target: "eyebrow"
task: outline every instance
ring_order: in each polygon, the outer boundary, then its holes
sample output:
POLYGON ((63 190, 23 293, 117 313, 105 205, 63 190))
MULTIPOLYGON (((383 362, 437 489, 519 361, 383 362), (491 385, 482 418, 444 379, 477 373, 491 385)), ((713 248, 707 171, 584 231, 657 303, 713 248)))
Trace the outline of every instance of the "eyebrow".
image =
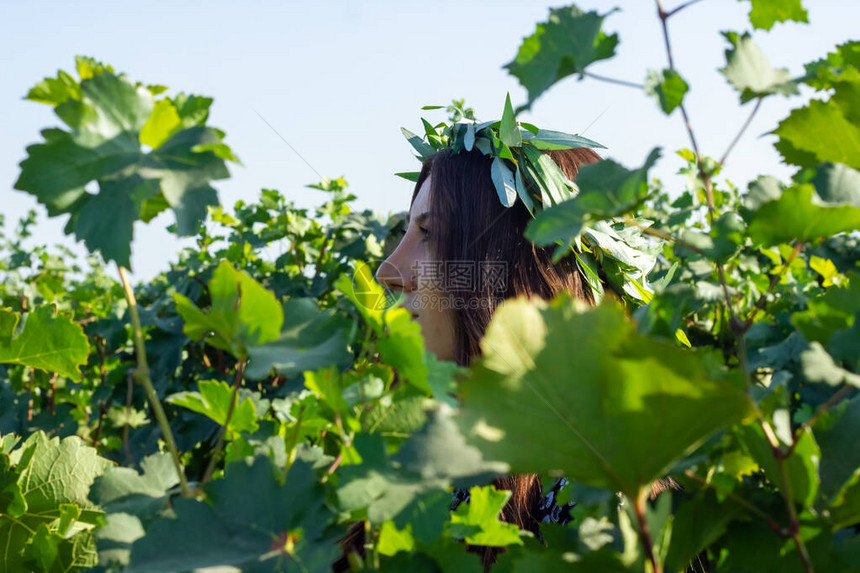
MULTIPOLYGON (((419 225, 423 224, 426 220, 432 213, 429 211, 425 211, 417 216, 415 219, 416 224, 419 225)), ((410 223, 411 217, 407 215, 406 221, 407 225, 410 223)))

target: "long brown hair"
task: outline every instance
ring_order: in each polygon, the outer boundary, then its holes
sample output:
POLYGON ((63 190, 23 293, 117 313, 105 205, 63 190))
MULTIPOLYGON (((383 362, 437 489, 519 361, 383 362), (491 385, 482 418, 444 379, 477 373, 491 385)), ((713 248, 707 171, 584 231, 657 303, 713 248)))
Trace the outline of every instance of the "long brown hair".
MULTIPOLYGON (((564 290, 576 297, 593 303, 590 291, 582 279, 574 258, 569 256, 554 264, 551 259, 554 247, 537 247, 522 234, 532 217, 520 199, 511 207, 502 206, 491 177, 491 158, 476 150, 454 154, 446 148, 424 160, 412 197, 413 202, 424 181, 430 176, 430 217, 427 224, 434 256, 437 261, 456 261, 477 269, 485 262, 501 263, 504 275, 503 290, 495 291, 493 283, 476 281, 476 289, 456 292, 462 303, 454 306, 454 359, 460 366, 467 366, 480 352, 480 342, 496 308, 505 299, 518 296, 550 298, 564 290)), ((540 525, 536 517, 542 491, 539 478, 535 473, 498 478, 493 485, 513 492, 501 518, 535 533, 540 525)), ((598 154, 587 148, 546 151, 570 180, 574 180, 581 165, 600 161, 598 154)), ((486 569, 494 562, 497 551, 489 548, 480 548, 486 569)))

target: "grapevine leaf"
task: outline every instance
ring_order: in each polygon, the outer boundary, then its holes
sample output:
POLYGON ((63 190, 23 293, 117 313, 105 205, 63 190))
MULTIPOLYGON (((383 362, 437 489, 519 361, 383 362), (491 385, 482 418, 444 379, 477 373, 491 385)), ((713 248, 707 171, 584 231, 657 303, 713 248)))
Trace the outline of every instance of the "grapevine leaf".
POLYGON ((819 467, 821 481, 819 490, 821 498, 826 506, 836 500, 838 495, 845 487, 850 485, 854 477, 860 470, 860 452, 857 448, 851 447, 850 443, 860 431, 860 398, 855 397, 846 404, 839 413, 839 417, 833 425, 825 429, 816 428, 816 439, 820 447, 822 456, 819 467))
POLYGON ((277 339, 283 322, 282 306, 274 296, 246 273, 235 270, 229 262, 223 260, 213 273, 208 285, 212 303, 209 312, 204 312, 186 297, 178 293, 173 296, 178 312, 185 322, 183 332, 192 340, 205 340, 208 344, 227 351, 241 359, 248 358, 248 347, 257 346, 277 339))
POLYGON ((334 560, 338 551, 333 539, 325 539, 323 531, 330 517, 312 469, 307 463, 298 460, 291 466, 285 484, 268 456, 257 456, 251 464, 236 462, 227 466, 226 477, 206 485, 207 502, 182 497, 173 502, 174 518, 160 518, 149 527, 145 536, 135 541, 132 547, 129 571, 140 573, 176 573, 208 567, 231 566, 243 568, 260 567, 262 562, 268 570, 319 570, 334 560))
POLYGON ((860 311, 860 276, 852 272, 849 276, 848 285, 829 288, 821 295, 809 300, 807 310, 796 312, 791 317, 792 324, 800 331, 807 340, 820 342, 823 346, 828 344, 836 332, 851 327, 854 323, 854 315, 860 311))
POLYGON ((753 240, 764 245, 771 245, 788 242, 795 240, 808 241, 840 233, 860 229, 860 208, 850 205, 841 205, 835 206, 824 203, 814 195, 814 189, 809 183, 787 188, 778 199, 765 203, 755 212, 749 226, 749 233, 753 240))
POLYGON ((376 548, 381 555, 392 556, 401 551, 411 552, 414 548, 414 539, 411 533, 411 527, 408 526, 402 530, 398 530, 393 521, 384 521, 380 528, 378 540, 376 548))
MULTIPOLYGON (((210 380, 199 381, 199 392, 181 392, 173 394, 167 399, 169 403, 184 407, 208 417, 223 427, 227 421, 227 413, 230 407, 233 391, 231 386, 225 382, 210 380)), ((237 400, 227 428, 229 432, 239 432, 254 433, 258 428, 256 412, 253 403, 249 397, 242 400, 237 400)))
POLYGON ((386 333, 379 341, 379 349, 383 361, 396 369, 407 381, 423 391, 430 393, 430 388, 427 382, 428 370, 425 360, 425 354, 424 341, 419 324, 413 320, 409 312, 404 307, 386 311, 385 320, 387 327, 386 333))
POLYGON ((720 69, 727 79, 740 93, 740 99, 741 103, 773 94, 792 95, 799 93, 796 85, 792 80, 788 70, 772 68, 762 51, 752 40, 749 34, 739 35, 734 32, 724 32, 724 36, 731 45, 726 51, 726 67, 720 69))
MULTIPOLYGON (((22 564, 24 559, 41 559, 63 566, 62 570, 95 565, 96 558, 93 534, 76 526, 75 533, 69 531, 75 522, 80 521, 94 526, 100 513, 87 497, 91 485, 96 477, 102 474, 112 463, 98 456, 95 449, 87 446, 76 436, 49 439, 40 431, 32 434, 7 458, 15 468, 17 476, 17 490, 7 485, 2 495, 13 495, 7 515, 0 515, 0 569, 7 571, 28 570, 22 564), (38 537, 35 553, 27 554, 25 543, 35 535, 43 524, 49 530, 38 537), (39 556, 39 546, 48 553, 39 556), (53 533, 59 533, 68 537, 56 538, 53 533)), ((0 472, 0 481, 6 480, 0 472)), ((5 471, 8 477, 8 466, 5 471)))
POLYGON ((808 22, 808 17, 807 12, 803 7, 800 0, 750 0, 751 4, 751 9, 749 15, 750 23, 757 29, 770 30, 776 22, 784 22, 790 20, 798 22, 808 22))
POLYGON ((812 100, 807 106, 793 110, 789 116, 781 122, 774 132, 780 139, 775 145, 782 155, 786 163, 807 167, 812 167, 821 162, 842 163, 854 169, 860 169, 860 73, 855 70, 853 74, 847 75, 834 85, 834 94, 828 101, 812 100))
POLYGON ((104 66, 79 58, 80 84, 62 71, 56 80, 46 80, 28 93, 28 98, 54 105, 57 114, 71 130, 51 129, 42 132, 45 142, 29 146, 15 188, 32 194, 47 207, 49 215, 71 214, 66 231, 84 241, 89 249, 99 251, 107 259, 128 267, 133 224, 138 219, 149 220, 162 208, 172 207, 176 215, 178 232, 186 235, 196 232, 198 223, 205 217, 207 205, 217 203, 216 193, 209 183, 229 176, 223 157, 232 157, 222 142, 223 133, 199 124, 209 111, 207 103, 201 117, 200 108, 205 98, 154 99, 153 92, 104 66), (94 182, 99 185, 92 193, 85 189, 94 182))
POLYGON ((856 479, 850 486, 845 489, 840 498, 835 501, 830 511, 834 529, 839 529, 849 527, 856 524, 860 519, 860 479, 856 479))
POLYGON ((815 174, 810 180, 819 196, 824 200, 831 203, 847 203, 860 208, 860 172, 842 164, 825 163, 815 167, 815 174))
POLYGON ((808 63, 805 67, 807 74, 803 81, 817 89, 824 89, 832 87, 833 83, 843 80, 843 68, 852 67, 860 71, 860 41, 849 41, 838 46, 824 58, 808 63))
POLYGON ((345 331, 346 320, 330 311, 320 311, 312 299, 306 298, 287 299, 283 304, 284 323, 280 334, 276 339, 261 345, 252 346, 247 350, 250 360, 245 373, 249 379, 262 379, 273 370, 289 378, 297 375, 306 370, 313 370, 325 366, 348 364, 351 355, 348 351, 345 331))
POLYGON ((742 514, 742 507, 728 500, 721 505, 717 500, 715 495, 707 493, 684 504, 678 510, 673 520, 671 542, 665 563, 674 570, 682 571, 702 550, 712 544, 725 533, 731 521, 742 514))
POLYGON ((483 357, 460 387, 464 402, 461 426, 486 454, 510 463, 514 472, 559 471, 586 484, 611 488, 634 497, 639 489, 665 473, 672 463, 720 428, 745 417, 754 410, 749 400, 729 383, 709 380, 700 361, 687 351, 639 336, 619 308, 607 305, 586 311, 578 302, 563 295, 550 304, 519 299, 505 302, 497 311, 482 342, 483 357), (551 340, 575 340, 577 345, 547 343, 551 340), (654 418, 656 411, 673 411, 673 416, 654 418), (575 372, 575 392, 570 392, 570 375, 575 372), (543 429, 551 426, 558 430, 547 435, 543 429), (588 338, 576 335, 588 331, 588 338))
POLYGON ((479 487, 475 486, 469 490, 469 503, 461 503, 451 517, 450 534, 458 539, 465 539, 469 544, 496 547, 522 544, 519 534, 519 529, 516 524, 501 522, 498 517, 511 495, 510 491, 498 490, 492 486, 479 487))
MULTIPOLYGON (((341 485, 337 493, 341 508, 348 511, 366 508, 369 521, 376 523, 395 518, 419 497, 432 492, 443 491, 451 485, 463 487, 484 481, 507 470, 506 464, 485 461, 480 451, 468 444, 452 419, 450 408, 443 407, 429 413, 427 424, 410 437, 390 460, 385 454, 384 438, 377 434, 357 434, 355 445, 363 460, 362 465, 345 467, 340 471, 341 485)), ((397 522, 398 527, 403 527, 403 522, 397 522)))
POLYGON ((801 353, 800 360, 804 376, 811 383, 824 383, 834 387, 846 383, 860 388, 860 375, 848 371, 838 366, 818 341, 810 343, 810 348, 801 353))
POLYGON ((610 14, 600 15, 596 12, 584 13, 574 5, 569 7, 551 9, 548 21, 538 24, 535 33, 524 39, 514 60, 504 66, 511 74, 515 76, 528 91, 529 102, 532 102, 556 82, 574 73, 578 73, 582 76, 587 66, 597 61, 612 58, 619 40, 616 34, 607 36, 601 29, 604 18, 610 14))
POLYGON ((660 72, 650 71, 645 83, 645 93, 657 98, 663 112, 669 116, 677 107, 681 105, 689 87, 685 80, 676 72, 671 69, 666 69, 660 72))
POLYGON ((73 380, 78 380, 81 375, 78 367, 86 363, 89 352, 88 340, 81 327, 64 314, 55 315, 55 309, 51 306, 40 306, 25 315, 26 320, 20 333, 13 337, 19 315, 0 308, 0 363, 10 363, 33 367, 50 372, 55 372, 73 380))

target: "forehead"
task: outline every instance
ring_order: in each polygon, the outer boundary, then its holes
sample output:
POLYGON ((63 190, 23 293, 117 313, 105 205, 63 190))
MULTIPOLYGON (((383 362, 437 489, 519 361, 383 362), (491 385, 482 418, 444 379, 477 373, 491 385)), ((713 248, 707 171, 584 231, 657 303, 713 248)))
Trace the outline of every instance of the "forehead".
POLYGON ((412 204, 410 211, 410 218, 419 215, 424 212, 429 210, 430 204, 429 200, 430 196, 430 177, 427 177, 422 184, 412 204))

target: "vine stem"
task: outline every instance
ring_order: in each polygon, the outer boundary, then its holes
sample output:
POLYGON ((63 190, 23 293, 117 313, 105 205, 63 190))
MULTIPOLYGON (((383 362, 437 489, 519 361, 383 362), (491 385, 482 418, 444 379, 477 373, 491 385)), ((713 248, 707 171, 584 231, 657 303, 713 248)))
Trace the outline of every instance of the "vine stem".
POLYGON ((133 373, 134 380, 144 387, 147 397, 163 435, 167 448, 171 455, 179 479, 182 496, 191 496, 192 494, 185 475, 171 428, 151 380, 146 355, 144 339, 135 296, 126 270, 122 265, 118 268, 132 323, 137 361, 137 367, 133 373))
POLYGON ((769 443, 780 474, 782 485, 782 492, 789 518, 789 525, 788 532, 796 547, 800 559, 806 573, 814 573, 814 569, 810 559, 808 551, 799 533, 799 522, 794 504, 792 487, 786 465, 787 454, 781 450, 778 438, 768 422, 760 417, 759 422, 769 443))
POLYGON ((662 573, 662 569, 658 563, 655 555, 653 551, 653 545, 649 528, 646 517, 646 509, 647 499, 649 494, 647 488, 642 488, 636 498, 634 506, 634 511, 638 522, 640 539, 645 548, 646 555, 652 567, 652 573, 662 573))
POLYGON ((642 84, 625 80, 594 74, 593 72, 585 71, 583 75, 589 78, 604 82, 640 90, 644 90, 645 86, 642 84))
POLYGON ((244 371, 247 359, 243 358, 239 360, 234 377, 233 389, 224 424, 222 425, 216 445, 212 453, 201 483, 206 483, 212 479, 218 459, 225 442, 227 429, 235 408, 239 389, 241 385, 244 375, 244 371))
POLYGON ((759 97, 752 111, 743 125, 724 153, 719 161, 719 165, 723 165, 726 161, 730 153, 737 144, 751 123, 761 106, 763 98, 759 97))

